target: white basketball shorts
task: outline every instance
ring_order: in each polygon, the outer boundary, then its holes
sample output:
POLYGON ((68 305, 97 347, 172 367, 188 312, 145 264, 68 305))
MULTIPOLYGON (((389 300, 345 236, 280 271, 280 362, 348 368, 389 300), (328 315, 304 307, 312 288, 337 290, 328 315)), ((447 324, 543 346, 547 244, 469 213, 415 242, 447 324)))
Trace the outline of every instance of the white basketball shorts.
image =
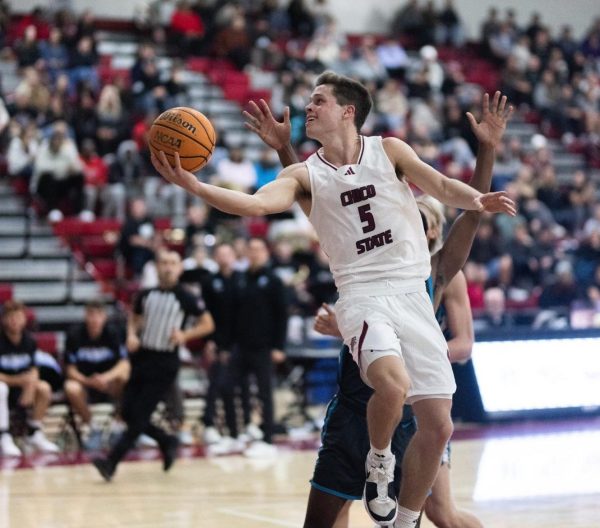
POLYGON ((397 355, 402 358, 411 381, 406 403, 433 396, 450 398, 457 388, 448 357, 447 343, 435 318, 432 303, 425 287, 425 281, 381 281, 379 282, 344 286, 340 291, 340 298, 336 304, 336 319, 345 344, 350 348, 354 360, 359 367, 363 380, 369 385, 366 373, 370 364, 378 358, 390 355, 397 355))

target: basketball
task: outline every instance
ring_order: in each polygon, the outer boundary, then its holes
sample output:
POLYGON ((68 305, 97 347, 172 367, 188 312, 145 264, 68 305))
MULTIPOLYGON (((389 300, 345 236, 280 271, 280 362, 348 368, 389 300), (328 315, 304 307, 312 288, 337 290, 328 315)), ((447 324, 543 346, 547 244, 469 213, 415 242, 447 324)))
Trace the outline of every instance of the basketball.
POLYGON ((179 153, 182 168, 191 172, 197 171, 207 164, 214 150, 216 141, 216 134, 211 122, 204 114, 192 108, 186 107, 175 107, 164 112, 157 117, 150 128, 149 141, 150 149, 157 157, 160 151, 164 151, 171 166, 175 166, 175 152, 179 153))

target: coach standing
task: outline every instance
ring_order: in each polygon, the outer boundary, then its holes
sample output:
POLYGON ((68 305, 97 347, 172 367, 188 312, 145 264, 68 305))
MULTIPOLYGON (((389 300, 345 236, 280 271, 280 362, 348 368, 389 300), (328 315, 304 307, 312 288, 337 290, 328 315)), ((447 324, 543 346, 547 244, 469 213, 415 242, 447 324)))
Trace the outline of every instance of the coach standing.
POLYGON ((204 308, 204 302, 187 291, 178 283, 182 270, 181 258, 175 251, 160 251, 157 257, 157 269, 159 286, 140 292, 128 321, 127 346, 131 355, 132 373, 123 398, 123 415, 127 428, 106 459, 98 458, 92 461, 105 480, 111 480, 117 465, 134 445, 139 435, 144 433, 156 440, 163 456, 163 468, 166 472, 171 466, 176 456, 178 439, 151 423, 151 416, 160 400, 175 381, 179 367, 178 347, 187 342, 210 334, 214 329, 213 318, 204 308), (184 330, 188 316, 197 316, 194 327, 184 330))
POLYGON ((253 238, 248 241, 247 256, 250 267, 239 277, 236 289, 237 303, 235 318, 235 340, 237 347, 235 362, 240 376, 245 425, 250 426, 249 381, 250 375, 255 374, 258 391, 258 396, 262 404, 262 428, 265 443, 258 443, 251 447, 252 451, 249 456, 268 454, 273 449, 271 445, 273 430, 273 389, 272 384, 273 362, 279 363, 285 359, 284 350, 287 332, 288 304, 283 283, 269 267, 270 254, 266 242, 259 238, 253 238))

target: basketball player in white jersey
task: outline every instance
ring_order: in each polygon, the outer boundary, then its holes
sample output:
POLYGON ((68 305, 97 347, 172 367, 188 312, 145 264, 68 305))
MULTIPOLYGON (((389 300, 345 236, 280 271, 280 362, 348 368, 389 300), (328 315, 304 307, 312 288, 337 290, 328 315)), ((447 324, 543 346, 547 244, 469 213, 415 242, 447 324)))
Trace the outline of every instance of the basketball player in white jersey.
POLYGON ((430 274, 430 258, 417 206, 409 185, 409 181, 447 205, 463 209, 516 214, 514 203, 503 193, 481 193, 458 181, 449 179, 422 161, 407 144, 396 138, 365 137, 358 134, 372 106, 370 95, 362 84, 331 72, 319 76, 306 109, 306 134, 321 143, 322 148, 305 162, 286 167, 274 181, 250 195, 200 182, 194 175, 182 169, 178 154, 172 169, 163 151, 151 160, 161 176, 224 212, 246 216, 259 216, 286 211, 296 200, 308 216, 330 261, 330 265, 339 293, 336 309, 339 327, 365 382, 375 390, 366 409, 371 449, 366 462, 367 476, 363 500, 371 519, 382 525, 392 525, 398 515, 397 526, 409 528, 414 526, 437 473, 444 449, 452 431, 450 411, 455 385, 444 338, 435 319, 431 302, 425 290, 425 281, 430 274), (395 460, 390 448, 391 437, 401 418, 404 402, 412 404, 419 427, 406 452, 398 506, 394 492, 393 471, 395 460))

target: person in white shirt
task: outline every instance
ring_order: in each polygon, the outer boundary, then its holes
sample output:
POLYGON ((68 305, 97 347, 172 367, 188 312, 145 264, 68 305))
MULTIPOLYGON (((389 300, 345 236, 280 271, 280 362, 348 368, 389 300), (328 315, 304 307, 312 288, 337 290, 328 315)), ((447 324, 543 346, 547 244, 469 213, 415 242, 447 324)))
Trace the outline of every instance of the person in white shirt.
POLYGON ((66 124, 56 122, 49 138, 42 143, 35 156, 31 186, 31 190, 36 193, 53 216, 53 211, 57 211, 63 203, 68 203, 71 210, 68 212, 76 214, 80 212, 83 206, 83 186, 84 182, 82 165, 76 145, 67 135, 66 124))

